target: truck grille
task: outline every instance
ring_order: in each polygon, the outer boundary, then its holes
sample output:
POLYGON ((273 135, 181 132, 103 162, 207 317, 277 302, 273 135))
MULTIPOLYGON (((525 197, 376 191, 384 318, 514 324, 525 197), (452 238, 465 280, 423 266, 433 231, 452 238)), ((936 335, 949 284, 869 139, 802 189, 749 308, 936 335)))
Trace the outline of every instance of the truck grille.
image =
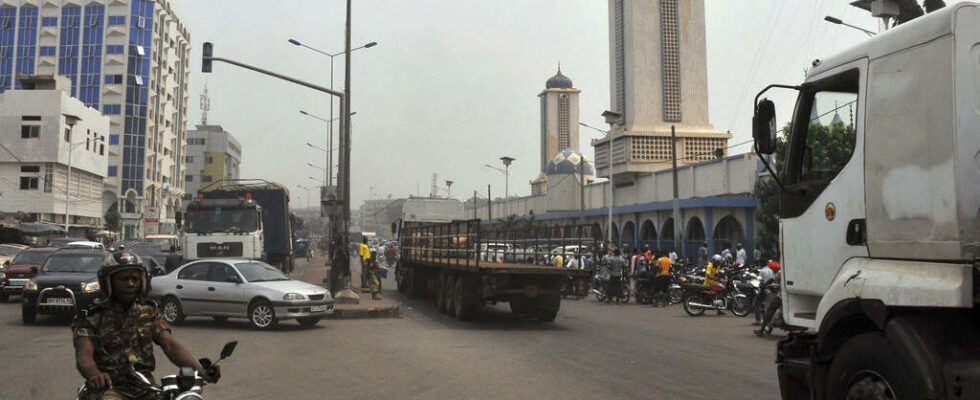
POLYGON ((197 246, 198 257, 241 257, 243 253, 243 245, 241 242, 215 243, 199 243, 197 246))

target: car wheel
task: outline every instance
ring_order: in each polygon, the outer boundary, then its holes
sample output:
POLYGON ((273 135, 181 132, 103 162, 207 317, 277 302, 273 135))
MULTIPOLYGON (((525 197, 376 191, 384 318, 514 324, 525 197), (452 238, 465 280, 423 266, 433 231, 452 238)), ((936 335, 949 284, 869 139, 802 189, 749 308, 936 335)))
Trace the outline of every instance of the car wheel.
POLYGON ((262 300, 254 303, 249 310, 249 319, 253 327, 260 329, 269 329, 275 326, 277 323, 274 310, 271 304, 267 301, 262 300))
POLYGON ((35 306, 29 303, 25 302, 26 303, 22 303, 22 319, 24 324, 33 324, 36 320, 36 310, 35 306))
POLYGON ((320 317, 298 317, 297 320, 301 326, 309 328, 314 326, 320 321, 320 317))
POLYGON ((161 312, 164 319, 168 324, 178 324, 184 321, 185 316, 180 305, 178 300, 172 296, 168 296, 163 301, 160 307, 161 312))

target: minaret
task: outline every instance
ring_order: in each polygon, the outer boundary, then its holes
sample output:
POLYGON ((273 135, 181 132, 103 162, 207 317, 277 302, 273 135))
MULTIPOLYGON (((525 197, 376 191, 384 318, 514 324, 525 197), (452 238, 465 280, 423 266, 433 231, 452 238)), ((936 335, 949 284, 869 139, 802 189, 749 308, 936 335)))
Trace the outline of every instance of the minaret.
MULTIPOLYGON (((676 127, 678 162, 682 164, 712 160, 716 149, 726 149, 730 134, 717 132, 708 120, 707 81, 704 0, 609 0, 610 109, 622 115, 621 121, 611 130, 614 143, 613 175, 629 176, 671 167, 671 126, 676 127)), ((594 140, 598 176, 608 176, 609 137, 594 140)))
POLYGON ((547 165, 551 158, 566 149, 571 148, 577 152, 579 148, 579 97, 580 90, 574 88, 571 79, 563 75, 559 64, 557 73, 546 81, 546 88, 539 94, 541 109, 541 139, 540 170, 542 174, 546 172, 547 165))

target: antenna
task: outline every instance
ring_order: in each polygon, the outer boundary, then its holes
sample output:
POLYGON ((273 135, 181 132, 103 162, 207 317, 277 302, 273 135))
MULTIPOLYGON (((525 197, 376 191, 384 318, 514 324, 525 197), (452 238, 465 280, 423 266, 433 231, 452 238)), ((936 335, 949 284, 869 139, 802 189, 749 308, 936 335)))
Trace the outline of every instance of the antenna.
POLYGON ((202 112, 201 120, 203 125, 207 125, 208 113, 210 109, 210 101, 208 93, 207 81, 205 78, 205 83, 203 93, 200 97, 200 108, 202 112))
POLYGON ((433 173, 432 176, 432 181, 431 185, 430 198, 434 198, 437 197, 438 193, 438 187, 437 183, 438 179, 438 173, 433 173))

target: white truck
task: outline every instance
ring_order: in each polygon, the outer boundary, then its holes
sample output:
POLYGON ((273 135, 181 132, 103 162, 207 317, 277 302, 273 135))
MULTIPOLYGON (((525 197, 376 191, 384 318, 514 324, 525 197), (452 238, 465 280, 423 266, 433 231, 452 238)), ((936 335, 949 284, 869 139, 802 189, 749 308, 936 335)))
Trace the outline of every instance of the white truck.
MULTIPOLYGON (((785 322, 809 331, 791 334, 778 344, 776 361, 783 399, 980 399, 980 229, 980 3, 957 3, 881 33, 839 55, 815 63, 800 86, 771 85, 758 95, 773 87, 792 88, 799 92, 787 142, 785 164, 779 175, 783 310, 785 322)), ((770 100, 757 100, 752 128, 758 154, 772 154, 776 149, 775 106, 770 100)))

